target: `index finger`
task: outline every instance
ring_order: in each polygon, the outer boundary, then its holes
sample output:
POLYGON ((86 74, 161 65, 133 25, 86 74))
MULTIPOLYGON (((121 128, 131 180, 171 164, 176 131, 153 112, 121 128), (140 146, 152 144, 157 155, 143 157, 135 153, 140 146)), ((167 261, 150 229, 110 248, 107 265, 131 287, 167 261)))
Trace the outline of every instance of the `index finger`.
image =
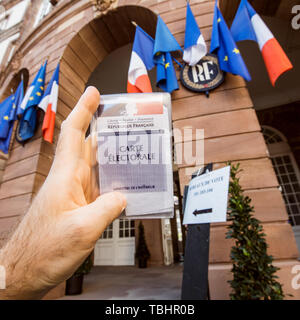
POLYGON ((98 90, 93 86, 89 86, 85 91, 74 108, 65 121, 65 125, 67 128, 70 127, 74 129, 80 130, 81 132, 85 134, 92 118, 93 114, 95 113, 100 102, 100 94, 98 90))
POLYGON ((94 113, 96 111, 100 101, 100 95, 98 91, 95 87, 88 87, 85 91, 72 111, 64 122, 62 123, 60 136, 58 142, 56 150, 56 162, 61 156, 64 162, 67 157, 72 157, 76 156, 83 157, 85 134, 94 113))

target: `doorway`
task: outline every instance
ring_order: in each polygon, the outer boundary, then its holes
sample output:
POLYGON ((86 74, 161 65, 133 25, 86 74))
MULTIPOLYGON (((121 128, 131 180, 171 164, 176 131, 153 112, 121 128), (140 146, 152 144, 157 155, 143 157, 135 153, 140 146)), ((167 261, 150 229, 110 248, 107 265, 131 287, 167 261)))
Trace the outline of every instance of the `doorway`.
POLYGON ((300 172, 296 161, 285 136, 275 128, 268 126, 262 126, 262 130, 269 152, 273 167, 275 171, 280 187, 288 214, 290 223, 291 223, 295 236, 299 251, 300 253, 300 172))
POLYGON ((94 251, 94 265, 99 266, 103 266, 107 265, 114 266, 131 266, 135 265, 135 221, 126 219, 116 219, 113 223, 109 225, 103 233, 100 238, 97 242, 94 251))

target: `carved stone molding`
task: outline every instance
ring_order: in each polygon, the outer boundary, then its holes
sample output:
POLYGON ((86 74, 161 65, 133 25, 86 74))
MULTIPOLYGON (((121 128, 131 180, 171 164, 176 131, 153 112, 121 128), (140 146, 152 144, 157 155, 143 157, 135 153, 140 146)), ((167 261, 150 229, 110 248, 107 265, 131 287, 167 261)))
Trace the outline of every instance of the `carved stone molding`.
POLYGON ((109 10, 117 7, 118 1, 119 0, 91 0, 92 3, 94 7, 95 16, 100 16, 98 15, 104 14, 109 11, 109 10))
POLYGON ((17 71, 20 69, 21 65, 21 61, 23 57, 22 53, 21 52, 17 52, 13 57, 12 62, 11 60, 11 65, 12 71, 16 72, 17 71))

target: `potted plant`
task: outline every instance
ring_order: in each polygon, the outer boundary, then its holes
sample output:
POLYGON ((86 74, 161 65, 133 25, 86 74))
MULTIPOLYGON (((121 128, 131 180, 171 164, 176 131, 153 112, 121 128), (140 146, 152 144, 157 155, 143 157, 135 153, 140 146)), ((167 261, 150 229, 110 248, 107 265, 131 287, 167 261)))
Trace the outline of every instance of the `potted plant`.
POLYGON ((267 248, 268 248, 263 230, 263 227, 260 221, 253 216, 254 208, 251 204, 251 199, 247 196, 245 196, 238 175, 241 170, 239 170, 239 164, 235 165, 231 165, 231 179, 229 187, 229 220, 232 223, 228 226, 227 239, 233 239, 235 243, 231 250, 231 257, 233 264, 232 272, 234 277, 229 282, 233 291, 230 295, 231 300, 257 300, 261 299, 268 300, 280 300, 284 298, 284 295, 281 284, 277 281, 276 271, 279 269, 273 265, 273 257, 268 255, 267 248))
POLYGON ((81 265, 75 272, 66 282, 66 295, 77 295, 82 293, 82 291, 84 275, 89 273, 91 269, 93 264, 92 259, 92 254, 90 254, 81 265))
POLYGON ((138 260, 138 264, 139 268, 147 268, 147 261, 150 257, 150 253, 147 246, 145 238, 144 227, 141 221, 139 224, 139 235, 137 248, 136 253, 136 257, 138 260))

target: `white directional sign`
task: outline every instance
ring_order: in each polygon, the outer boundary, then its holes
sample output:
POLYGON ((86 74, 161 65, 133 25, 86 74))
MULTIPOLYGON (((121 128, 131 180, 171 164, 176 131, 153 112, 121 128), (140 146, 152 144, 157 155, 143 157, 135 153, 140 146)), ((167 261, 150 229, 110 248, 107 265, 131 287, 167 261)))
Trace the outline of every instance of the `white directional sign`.
POLYGON ((219 222, 225 222, 226 220, 228 193, 230 173, 230 166, 206 173, 191 180, 189 185, 184 216, 183 224, 195 224, 219 222))

